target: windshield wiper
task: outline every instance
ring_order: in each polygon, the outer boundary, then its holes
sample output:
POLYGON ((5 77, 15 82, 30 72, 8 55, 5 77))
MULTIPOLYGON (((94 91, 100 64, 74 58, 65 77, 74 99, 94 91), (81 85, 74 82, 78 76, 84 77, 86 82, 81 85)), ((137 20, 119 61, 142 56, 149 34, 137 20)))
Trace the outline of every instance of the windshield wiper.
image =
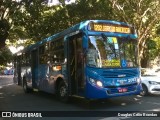
POLYGON ((108 42, 109 40, 107 36, 103 33, 101 35, 104 41, 105 44, 105 40, 107 40, 107 44, 111 50, 113 54, 114 52, 115 56, 116 58, 116 52, 115 51, 114 44, 108 42))

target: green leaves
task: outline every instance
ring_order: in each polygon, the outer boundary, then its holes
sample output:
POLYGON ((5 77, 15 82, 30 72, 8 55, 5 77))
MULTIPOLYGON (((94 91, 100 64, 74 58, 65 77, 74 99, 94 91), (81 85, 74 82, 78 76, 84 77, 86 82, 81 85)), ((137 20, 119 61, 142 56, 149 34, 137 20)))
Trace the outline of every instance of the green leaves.
MULTIPOLYGON (((22 45, 27 45, 34 42, 39 41, 51 35, 61 31, 73 25, 85 20, 90 19, 108 19, 122 21, 127 22, 133 25, 137 30, 139 38, 139 44, 140 56, 143 60, 146 49, 150 49, 150 47, 147 47, 147 42, 148 38, 153 40, 153 34, 152 29, 160 28, 156 26, 160 19, 160 7, 159 0, 75 0, 75 3, 69 4, 64 3, 67 0, 59 0, 60 4, 52 6, 48 6, 47 0, 22 0, 18 2, 11 0, 1 0, 0 3, 1 4, 0 9, 0 45, 4 47, 4 42, 7 38, 9 45, 19 45, 17 41, 21 39, 27 41, 22 45)), ((157 50, 159 49, 154 49, 157 50)), ((157 41, 156 42, 157 45, 157 41)))
POLYGON ((115 15, 115 19, 116 18, 129 23, 133 25, 137 29, 139 44, 139 55, 140 59, 143 59, 148 60, 148 58, 146 58, 146 53, 145 51, 150 48, 146 46, 148 44, 146 43, 149 37, 150 39, 153 35, 153 34, 152 30, 155 29, 157 23, 160 19, 160 1, 158 0, 109 0, 112 5, 113 11, 115 15))
POLYGON ((5 47, 1 49, 0 52, 0 65, 6 65, 8 63, 12 62, 13 59, 12 54, 8 48, 6 47, 5 47))

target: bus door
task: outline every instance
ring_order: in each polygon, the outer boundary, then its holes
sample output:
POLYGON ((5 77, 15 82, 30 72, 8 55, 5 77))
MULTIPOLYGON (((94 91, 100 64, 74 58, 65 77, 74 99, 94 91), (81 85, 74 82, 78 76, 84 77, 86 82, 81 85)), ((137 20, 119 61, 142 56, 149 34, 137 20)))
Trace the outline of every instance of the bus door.
POLYGON ((82 35, 76 35, 74 36, 73 36, 67 39, 68 41, 68 50, 67 54, 68 62, 68 79, 70 87, 71 95, 85 96, 84 95, 84 79, 83 75, 84 71, 84 62, 83 57, 82 40, 82 35))
POLYGON ((32 76, 32 86, 33 88, 37 88, 36 82, 37 83, 36 81, 38 81, 38 50, 33 50, 31 53, 31 59, 32 63, 31 61, 32 76))

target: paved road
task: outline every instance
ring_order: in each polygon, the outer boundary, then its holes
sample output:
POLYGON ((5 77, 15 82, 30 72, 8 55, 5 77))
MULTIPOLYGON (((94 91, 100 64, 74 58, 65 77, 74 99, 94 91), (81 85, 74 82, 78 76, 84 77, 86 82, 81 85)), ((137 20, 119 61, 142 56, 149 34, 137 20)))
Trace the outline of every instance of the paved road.
MULTIPOLYGON (((0 76, 0 111, 49 111, 92 111, 96 114, 97 111, 107 112, 108 111, 119 111, 120 113, 124 111, 160 111, 160 96, 149 96, 145 97, 139 96, 134 96, 122 97, 110 99, 103 101, 93 101, 91 105, 92 107, 89 108, 87 102, 82 99, 76 99, 67 104, 57 101, 53 95, 40 92, 34 92, 29 94, 25 94, 23 91, 22 87, 13 84, 12 80, 12 76, 0 76)), ((117 116, 111 117, 84 117, 83 120, 119 120, 123 119, 132 120, 136 119, 141 120, 145 119, 152 120, 159 120, 160 118, 156 117, 121 117, 117 116)), ((66 117, 68 118, 60 117, 54 117, 55 120, 56 119, 66 119, 70 120, 81 119, 83 118, 77 117, 66 117)), ((43 119, 53 119, 53 118, 40 118, 43 119)), ((6 120, 4 118, 0 118, 0 120, 6 120)), ((9 118, 7 119, 11 120, 14 118, 9 118)), ((15 118, 15 120, 19 119, 21 118, 15 118)), ((58 114, 62 113, 62 117, 63 116, 62 112, 58 114)), ((29 118, 24 118, 27 119, 29 118)))
POLYGON ((11 84, 13 84, 13 75, 0 75, 0 87, 5 86, 11 84))

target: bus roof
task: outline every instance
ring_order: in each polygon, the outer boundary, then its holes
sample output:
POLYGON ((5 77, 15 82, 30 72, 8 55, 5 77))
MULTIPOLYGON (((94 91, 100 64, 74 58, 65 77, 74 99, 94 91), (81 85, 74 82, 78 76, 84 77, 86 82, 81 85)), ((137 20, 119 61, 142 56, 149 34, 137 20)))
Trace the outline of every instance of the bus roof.
POLYGON ((78 31, 85 31, 87 26, 90 22, 99 23, 104 23, 113 24, 117 25, 130 26, 129 24, 122 22, 115 21, 111 20, 88 20, 81 22, 63 31, 53 35, 42 40, 35 43, 36 44, 30 45, 23 50, 17 53, 26 52, 24 51, 29 51, 33 50, 38 47, 42 45, 42 44, 55 39, 58 38, 62 37, 70 33, 78 31))

